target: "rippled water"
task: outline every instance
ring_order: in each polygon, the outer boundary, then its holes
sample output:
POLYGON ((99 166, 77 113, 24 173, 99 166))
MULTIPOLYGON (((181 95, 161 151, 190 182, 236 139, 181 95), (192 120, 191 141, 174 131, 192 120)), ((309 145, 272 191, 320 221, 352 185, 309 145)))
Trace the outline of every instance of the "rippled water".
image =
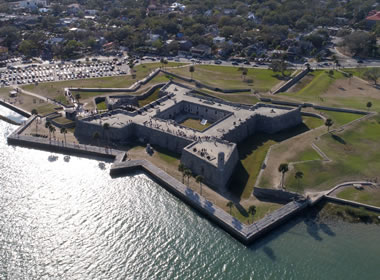
POLYGON ((97 160, 73 157, 66 163, 63 155, 49 158, 50 153, 6 145, 6 136, 17 127, 0 121, 0 279, 359 279, 379 279, 380 259, 380 226, 341 223, 335 224, 317 224, 312 220, 301 217, 286 225, 249 247, 244 246, 177 199, 143 174, 130 177, 112 179, 109 175, 110 163, 105 162, 105 168, 101 168, 97 160))

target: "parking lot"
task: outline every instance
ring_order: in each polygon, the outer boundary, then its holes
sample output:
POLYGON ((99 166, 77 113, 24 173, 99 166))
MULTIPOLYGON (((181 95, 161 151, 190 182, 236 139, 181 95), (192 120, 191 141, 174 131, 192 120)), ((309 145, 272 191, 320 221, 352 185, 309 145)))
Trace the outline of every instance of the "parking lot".
POLYGON ((0 70, 0 86, 22 85, 27 84, 48 82, 80 79, 123 75, 127 74, 129 68, 126 61, 112 60, 113 61, 80 62, 73 62, 62 64, 63 63, 55 64, 46 64, 21 66, 17 67, 13 66, 0 70))

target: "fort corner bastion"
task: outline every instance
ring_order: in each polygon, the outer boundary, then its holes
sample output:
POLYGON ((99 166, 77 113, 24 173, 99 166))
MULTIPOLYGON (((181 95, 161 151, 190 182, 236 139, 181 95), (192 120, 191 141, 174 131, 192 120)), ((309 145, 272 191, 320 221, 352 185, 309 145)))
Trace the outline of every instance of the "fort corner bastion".
POLYGON ((95 115, 81 119, 76 120, 75 136, 90 139, 97 133, 106 140, 122 144, 134 140, 147 144, 156 145, 174 152, 181 154, 181 162, 196 175, 203 175, 204 183, 222 192, 226 190, 229 180, 239 160, 237 144, 257 132, 274 133, 300 124, 302 120, 300 108, 293 108, 277 106, 260 103, 251 106, 218 100, 199 95, 192 89, 178 83, 168 82, 160 91, 159 98, 147 105, 134 111, 117 108, 102 114, 95 115), (201 130, 196 129, 186 126, 186 120, 195 120, 203 125, 201 130), (105 123, 109 124, 108 128, 104 128, 105 123))

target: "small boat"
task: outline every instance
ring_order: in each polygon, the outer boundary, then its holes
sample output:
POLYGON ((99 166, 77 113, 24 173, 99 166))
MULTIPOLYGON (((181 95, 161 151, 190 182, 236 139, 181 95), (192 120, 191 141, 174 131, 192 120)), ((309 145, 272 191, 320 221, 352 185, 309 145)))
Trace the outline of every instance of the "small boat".
POLYGON ((52 162, 56 161, 58 158, 58 156, 52 155, 51 154, 48 158, 49 161, 52 162))
POLYGON ((64 156, 64 160, 65 162, 69 162, 70 161, 70 157, 71 156, 68 155, 64 156))

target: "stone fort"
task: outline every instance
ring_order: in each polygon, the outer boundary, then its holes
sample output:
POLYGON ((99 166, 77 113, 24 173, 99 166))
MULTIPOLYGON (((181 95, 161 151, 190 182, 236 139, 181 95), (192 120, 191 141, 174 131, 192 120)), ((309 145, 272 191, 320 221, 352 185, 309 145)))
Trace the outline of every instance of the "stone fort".
MULTIPOLYGON (((181 162, 192 171, 193 175, 202 175, 206 184, 222 192, 226 190, 230 178, 239 160, 237 144, 257 132, 274 133, 297 125, 302 122, 300 108, 290 108, 259 103, 252 106, 212 99, 198 94, 192 89, 178 83, 168 82, 160 91, 158 99, 143 107, 132 110, 127 110, 121 106, 121 108, 114 108, 108 112, 76 120, 75 136, 91 139, 96 132, 113 143, 126 144, 133 140, 147 144, 156 145, 181 155, 181 162), (201 122, 205 127, 201 130, 195 129, 185 126, 184 122, 189 119, 201 122), (106 132, 103 126, 106 123, 110 124, 106 132)), ((121 102, 112 101, 113 105, 121 102)))

